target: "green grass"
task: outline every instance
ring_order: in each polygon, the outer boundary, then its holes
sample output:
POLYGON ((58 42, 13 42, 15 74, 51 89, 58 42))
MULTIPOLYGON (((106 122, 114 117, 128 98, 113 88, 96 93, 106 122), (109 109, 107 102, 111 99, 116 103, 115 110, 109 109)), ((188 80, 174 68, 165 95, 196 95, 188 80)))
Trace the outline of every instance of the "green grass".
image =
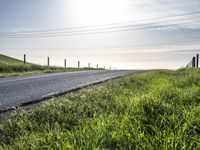
POLYGON ((183 69, 176 71, 155 71, 137 74, 117 80, 109 81, 103 84, 94 86, 57 98, 51 100, 43 103, 39 106, 33 108, 28 112, 21 110, 14 113, 5 120, 0 123, 0 149, 4 150, 9 149, 48 149, 83 149, 87 150, 100 149, 165 149, 173 150, 178 149, 200 149, 200 70, 196 69, 183 69))
POLYGON ((62 72, 68 71, 73 71, 90 70, 94 70, 94 68, 75 68, 67 68, 61 67, 49 66, 45 66, 28 63, 24 64, 23 61, 15 59, 14 58, 3 55, 0 54, 0 77, 14 76, 19 75, 29 74, 44 73, 62 72))

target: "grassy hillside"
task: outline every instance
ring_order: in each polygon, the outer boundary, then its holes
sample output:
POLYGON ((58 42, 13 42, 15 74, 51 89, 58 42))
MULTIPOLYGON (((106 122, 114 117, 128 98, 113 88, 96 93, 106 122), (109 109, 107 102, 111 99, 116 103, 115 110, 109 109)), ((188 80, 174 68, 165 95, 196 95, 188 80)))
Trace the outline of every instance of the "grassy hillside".
POLYGON ((3 55, 0 54, 0 72, 3 73, 19 72, 35 71, 36 70, 44 70, 45 68, 39 65, 32 64, 28 63, 25 65, 24 66, 23 61, 18 60, 7 56, 3 55))
POLYGON ((178 149, 200 149, 200 70, 196 69, 182 69, 177 71, 158 71, 141 73, 113 81, 106 82, 105 84, 95 86, 58 98, 53 98, 52 100, 45 102, 34 108, 30 112, 18 111, 11 116, 6 120, 0 123, 0 149, 4 150, 9 149, 18 149, 22 150, 31 149, 83 149, 87 150, 100 149, 165 149, 173 150, 178 149))
POLYGON ((0 54, 0 77, 14 75, 25 74, 40 73, 44 72, 45 73, 54 72, 69 71, 86 70, 90 70, 93 68, 79 68, 81 69, 73 68, 66 68, 60 67, 44 66, 28 63, 24 65, 23 61, 18 60, 4 55, 0 54))
POLYGON ((0 54, 0 64, 14 64, 14 63, 18 64, 22 64, 23 62, 21 60, 15 59, 11 57, 10 57, 0 54))

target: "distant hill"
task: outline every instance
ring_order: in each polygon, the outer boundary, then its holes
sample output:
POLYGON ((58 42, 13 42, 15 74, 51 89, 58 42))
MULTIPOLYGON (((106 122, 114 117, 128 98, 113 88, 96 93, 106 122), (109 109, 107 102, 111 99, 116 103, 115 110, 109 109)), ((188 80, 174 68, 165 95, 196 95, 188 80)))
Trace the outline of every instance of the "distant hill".
POLYGON ((24 64, 24 62, 20 60, 7 56, 0 54, 0 73, 4 73, 19 72, 24 72, 37 71, 52 70, 61 69, 61 67, 52 67, 44 66, 28 63, 24 64))

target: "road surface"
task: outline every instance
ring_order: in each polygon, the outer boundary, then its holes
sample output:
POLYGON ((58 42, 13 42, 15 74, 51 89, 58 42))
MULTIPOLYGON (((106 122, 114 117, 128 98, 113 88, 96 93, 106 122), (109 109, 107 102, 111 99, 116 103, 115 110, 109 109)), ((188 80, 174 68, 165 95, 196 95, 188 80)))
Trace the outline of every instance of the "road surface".
POLYGON ((51 97, 53 95, 57 95, 69 92, 88 85, 97 83, 110 79, 123 76, 130 74, 132 74, 139 71, 121 70, 114 71, 104 70, 100 70, 96 71, 81 71, 77 72, 59 73, 44 74, 34 75, 27 75, 15 77, 11 77, 5 78, 0 79, 0 112, 3 112, 10 109, 14 107, 20 106, 27 105, 31 103, 38 102, 47 98, 51 97))

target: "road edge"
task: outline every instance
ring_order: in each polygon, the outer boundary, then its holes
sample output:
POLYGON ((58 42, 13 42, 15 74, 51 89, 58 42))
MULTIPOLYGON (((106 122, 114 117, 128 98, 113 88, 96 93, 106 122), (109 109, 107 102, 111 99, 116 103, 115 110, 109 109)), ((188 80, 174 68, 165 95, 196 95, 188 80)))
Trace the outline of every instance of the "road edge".
POLYGON ((0 115, 10 112, 17 110, 24 107, 29 106, 43 102, 52 99, 50 98, 58 97, 74 92, 78 91, 84 88, 86 88, 90 86, 101 84, 106 82, 110 80, 113 80, 118 79, 124 77, 126 77, 143 71, 139 71, 135 72, 129 73, 125 75, 121 75, 116 77, 111 77, 113 78, 106 79, 83 85, 78 86, 69 90, 67 90, 63 92, 57 93, 53 93, 46 95, 39 99, 37 99, 27 102, 21 103, 20 105, 13 107, 5 109, 0 110, 0 115))

